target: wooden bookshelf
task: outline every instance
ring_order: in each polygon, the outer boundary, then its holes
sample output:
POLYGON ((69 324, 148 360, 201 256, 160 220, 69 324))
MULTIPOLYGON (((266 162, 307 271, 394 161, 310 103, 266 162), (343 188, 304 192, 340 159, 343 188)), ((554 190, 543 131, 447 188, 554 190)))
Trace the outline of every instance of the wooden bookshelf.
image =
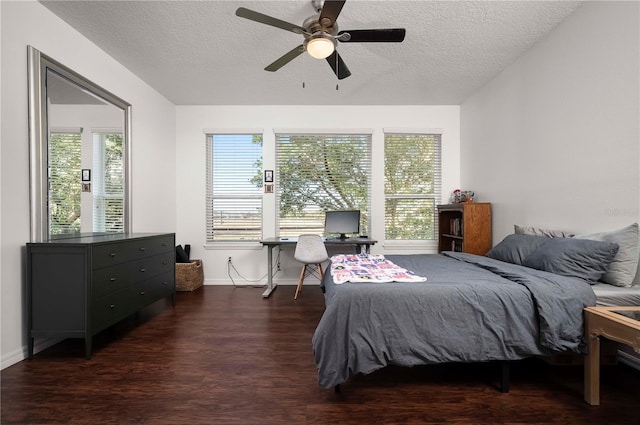
POLYGON ((473 203, 446 204, 438 206, 438 227, 439 231, 438 248, 438 252, 447 251, 455 251, 469 253, 479 255, 483 255, 490 250, 492 245, 491 212, 491 203, 473 203))

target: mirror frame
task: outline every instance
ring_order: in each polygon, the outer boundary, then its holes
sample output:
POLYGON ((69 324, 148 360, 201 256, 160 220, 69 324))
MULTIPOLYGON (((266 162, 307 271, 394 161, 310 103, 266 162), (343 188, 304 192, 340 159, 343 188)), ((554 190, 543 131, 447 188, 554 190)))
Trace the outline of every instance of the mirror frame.
POLYGON ((42 242, 50 240, 48 209, 48 138, 46 74, 47 69, 51 69, 72 83, 123 110, 124 114, 123 142, 124 162, 124 233, 130 233, 131 212, 131 105, 125 101, 87 79, 31 46, 28 46, 29 140, 30 182, 30 236, 31 242, 42 242))

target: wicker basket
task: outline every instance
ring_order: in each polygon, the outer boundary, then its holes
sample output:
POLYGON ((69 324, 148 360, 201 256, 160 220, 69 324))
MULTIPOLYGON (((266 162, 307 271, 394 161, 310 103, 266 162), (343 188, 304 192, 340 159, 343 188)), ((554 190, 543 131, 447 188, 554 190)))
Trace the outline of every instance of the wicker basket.
POLYGON ((192 260, 188 263, 176 263, 176 291, 193 291, 203 285, 204 278, 202 260, 196 259, 198 260, 192 260))

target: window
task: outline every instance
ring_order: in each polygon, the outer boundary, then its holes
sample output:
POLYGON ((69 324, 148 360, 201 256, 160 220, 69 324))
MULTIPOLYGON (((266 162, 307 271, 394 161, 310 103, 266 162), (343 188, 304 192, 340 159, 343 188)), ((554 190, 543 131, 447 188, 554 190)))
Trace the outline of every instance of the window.
POLYGON ((359 134, 333 135, 327 134, 276 134, 276 184, 278 215, 278 236, 294 237, 304 233, 322 234, 324 229, 324 212, 330 210, 361 210, 360 232, 367 235, 369 211, 370 185, 370 166, 371 134, 359 134))
POLYGON ((81 130, 71 132, 54 132, 50 134, 48 158, 49 168, 49 196, 48 200, 49 216, 49 227, 51 235, 57 235, 81 232, 81 210, 81 130))
POLYGON ((440 198, 441 172, 440 148, 441 142, 441 134, 393 134, 385 134, 385 145, 384 149, 385 161, 385 240, 436 240, 437 219, 436 205, 440 198))
POLYGON ((93 205, 93 230, 99 232, 120 233, 124 232, 124 186, 125 176, 124 172, 123 141, 122 133, 112 132, 107 133, 97 132, 93 134, 93 179, 92 183, 93 205))
POLYGON ((207 134, 207 242, 226 241, 255 241, 262 239, 262 134, 207 134))

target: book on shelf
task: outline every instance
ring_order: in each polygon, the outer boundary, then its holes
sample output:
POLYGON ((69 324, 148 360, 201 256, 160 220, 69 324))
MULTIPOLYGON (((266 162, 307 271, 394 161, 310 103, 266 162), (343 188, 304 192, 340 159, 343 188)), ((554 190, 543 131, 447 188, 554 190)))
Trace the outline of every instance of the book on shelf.
POLYGON ((456 236, 462 236, 462 218, 458 217, 459 218, 451 218, 450 221, 450 234, 456 236))

